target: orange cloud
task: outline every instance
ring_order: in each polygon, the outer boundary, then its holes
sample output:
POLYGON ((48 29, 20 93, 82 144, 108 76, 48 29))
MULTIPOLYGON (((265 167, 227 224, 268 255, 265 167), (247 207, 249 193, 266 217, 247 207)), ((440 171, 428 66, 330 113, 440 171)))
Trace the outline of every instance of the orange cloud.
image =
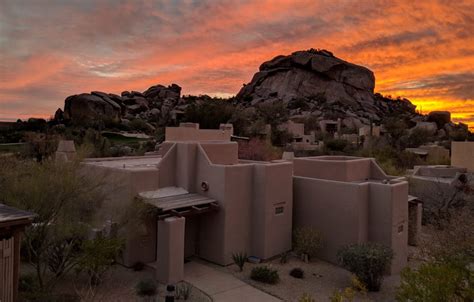
POLYGON ((249 81, 261 63, 278 55, 312 47, 329 49, 337 56, 351 62, 369 67, 376 74, 376 90, 382 93, 407 97, 426 112, 433 110, 450 110, 455 121, 466 122, 474 128, 474 38, 472 34, 474 3, 469 0, 447 3, 441 0, 425 1, 410 1, 406 0, 384 1, 267 0, 259 1, 122 1, 118 4, 108 0, 85 0, 78 2, 59 2, 47 4, 36 1, 21 4, 15 1, 3 3, 0 12, 0 118, 14 118, 32 114, 51 115, 68 95, 95 90, 119 93, 123 90, 143 90, 152 85, 176 83, 182 86, 185 94, 236 94, 244 82, 249 81))

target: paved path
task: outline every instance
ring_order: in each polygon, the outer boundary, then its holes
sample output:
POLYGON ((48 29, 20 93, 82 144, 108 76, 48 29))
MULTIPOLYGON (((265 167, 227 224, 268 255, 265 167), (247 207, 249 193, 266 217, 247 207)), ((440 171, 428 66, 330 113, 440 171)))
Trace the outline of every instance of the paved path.
POLYGON ((217 302, 221 301, 232 302, 276 302, 281 300, 257 289, 230 275, 200 263, 192 261, 184 265, 184 279, 212 297, 213 301, 217 302))

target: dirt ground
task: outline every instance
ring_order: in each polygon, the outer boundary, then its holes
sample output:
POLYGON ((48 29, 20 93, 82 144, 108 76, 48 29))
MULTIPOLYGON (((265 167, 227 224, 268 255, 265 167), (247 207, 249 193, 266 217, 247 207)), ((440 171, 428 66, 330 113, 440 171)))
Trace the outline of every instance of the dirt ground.
MULTIPOLYGON (((85 276, 77 276, 74 274, 70 274, 64 278, 61 282, 56 285, 54 290, 55 294, 78 294, 82 301, 107 302, 122 302, 135 301, 160 302, 165 300, 166 290, 164 284, 159 284, 158 289, 158 293, 157 297, 145 298, 138 297, 135 292, 135 286, 139 281, 147 279, 153 279, 153 272, 149 269, 145 269, 137 272, 119 265, 114 265, 111 270, 107 272, 104 282, 93 292, 81 286, 85 283, 85 276)), ((194 302, 208 302, 212 300, 207 295, 196 288, 192 287, 190 296, 187 301, 194 302)), ((22 273, 29 270, 26 268, 22 267, 22 273)))
MULTIPOLYGON (((285 301, 296 301, 305 294, 309 294, 316 302, 329 301, 329 297, 333 294, 335 290, 340 290, 351 286, 351 273, 335 265, 319 260, 312 261, 308 264, 293 256, 289 258, 287 263, 281 265, 280 258, 264 263, 279 271, 280 282, 275 285, 270 285, 254 281, 250 279, 250 273, 252 268, 261 264, 246 263, 243 272, 239 272, 236 265, 232 265, 221 269, 225 269, 229 273, 259 289, 279 298, 285 301), (297 267, 304 270, 304 279, 298 279, 288 275, 292 269, 297 267)), ((353 301, 395 301, 395 295, 396 289, 400 282, 400 275, 393 275, 391 276, 385 276, 380 292, 372 293, 365 295, 359 294, 353 301)), ((409 266, 415 265, 415 262, 410 261, 409 266)))

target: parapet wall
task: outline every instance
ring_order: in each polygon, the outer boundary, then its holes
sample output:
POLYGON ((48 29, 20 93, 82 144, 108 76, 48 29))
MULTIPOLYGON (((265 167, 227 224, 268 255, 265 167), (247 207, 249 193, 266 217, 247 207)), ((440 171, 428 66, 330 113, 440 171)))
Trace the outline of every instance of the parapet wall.
POLYGON ((166 141, 180 142, 187 141, 230 141, 231 136, 233 131, 229 129, 219 130, 221 129, 199 129, 188 127, 166 127, 165 131, 165 135, 166 141))

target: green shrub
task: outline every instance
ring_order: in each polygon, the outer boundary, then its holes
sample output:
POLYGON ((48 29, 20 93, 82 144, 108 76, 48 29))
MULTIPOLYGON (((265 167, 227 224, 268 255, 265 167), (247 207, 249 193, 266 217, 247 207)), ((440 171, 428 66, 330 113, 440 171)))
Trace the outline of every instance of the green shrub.
POLYGON ((24 275, 20 276, 19 281, 18 288, 20 292, 34 292, 38 290, 38 283, 35 275, 33 274, 26 274, 28 275, 24 275))
POLYGON ((448 263, 426 263, 416 270, 408 268, 404 269, 401 274, 401 283, 396 296, 397 301, 405 301, 418 302, 429 301, 433 302, 454 301, 474 301, 474 273, 467 268, 448 263))
POLYGON ((176 293, 175 295, 176 299, 184 300, 188 300, 190 296, 192 288, 192 287, 190 284, 182 282, 183 283, 178 284, 176 288, 176 293))
POLYGON ((243 270, 243 268, 247 259, 247 254, 243 252, 238 252, 240 253, 234 253, 232 256, 234 262, 239 268, 240 272, 244 271, 243 270))
POLYGON ((271 284, 275 284, 279 282, 279 276, 278 271, 268 266, 263 265, 265 266, 259 266, 252 269, 251 274, 251 279, 264 283, 271 284))
POLYGON ((294 268, 290 271, 289 275, 295 278, 300 279, 304 278, 304 273, 303 269, 299 268, 294 268))
POLYGON ((280 264, 286 264, 288 262, 289 254, 288 252, 282 252, 284 253, 280 254, 280 264))
POLYGON ((342 152, 346 147, 348 145, 348 141, 343 139, 329 139, 325 141, 325 145, 329 150, 334 151, 338 151, 342 152))
POLYGON ((322 245, 322 238, 320 232, 315 229, 311 227, 301 227, 303 228, 298 228, 294 230, 293 237, 293 245, 294 249, 298 254, 302 255, 306 255, 310 258, 315 257, 318 251, 322 245))
POLYGON ((315 302, 315 301, 312 297, 312 296, 306 293, 302 295, 298 300, 298 302, 315 302))
POLYGON ((154 280, 148 279, 147 279, 139 281, 135 287, 136 294, 139 296, 153 296, 157 294, 157 285, 154 280))
POLYGON ((356 275, 358 279, 366 285, 369 291, 379 291, 383 278, 384 272, 385 272, 393 257, 393 251, 389 248, 383 245, 376 243, 366 243, 362 244, 356 244, 347 246, 341 249, 338 253, 339 260, 344 267, 356 275))

